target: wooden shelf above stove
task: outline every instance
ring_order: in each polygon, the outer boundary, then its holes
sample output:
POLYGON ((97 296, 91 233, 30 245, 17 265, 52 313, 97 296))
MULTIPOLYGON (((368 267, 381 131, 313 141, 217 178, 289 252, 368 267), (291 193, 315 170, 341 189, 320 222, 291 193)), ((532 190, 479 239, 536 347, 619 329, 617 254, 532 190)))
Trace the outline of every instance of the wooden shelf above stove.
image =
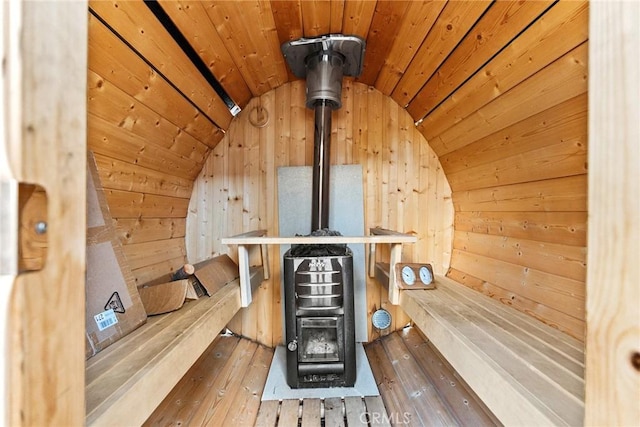
MULTIPOLYGON (((391 244, 389 276, 395 280, 395 264, 401 261, 402 244, 417 242, 417 236, 380 228, 370 228, 370 236, 294 236, 290 237, 266 236, 266 230, 257 230, 221 239, 222 244, 238 246, 238 261, 240 272, 240 280, 242 307, 248 307, 252 300, 251 295, 251 287, 248 280, 249 274, 249 246, 260 245, 262 263, 265 279, 269 278, 267 245, 306 244, 369 244, 369 253, 368 270, 371 277, 375 277, 375 264, 376 244, 391 244)), ((399 304, 399 289, 395 286, 389 286, 389 301, 393 304, 399 304)))

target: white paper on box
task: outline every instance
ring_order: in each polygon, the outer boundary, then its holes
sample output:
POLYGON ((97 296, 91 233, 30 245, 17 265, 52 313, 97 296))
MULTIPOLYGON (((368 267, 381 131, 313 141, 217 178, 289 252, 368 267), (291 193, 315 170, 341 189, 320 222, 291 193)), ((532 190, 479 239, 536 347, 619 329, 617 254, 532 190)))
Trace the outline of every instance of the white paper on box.
POLYGON ((118 323, 118 320, 115 313, 113 309, 108 309, 110 310, 105 311, 94 316, 94 318, 98 327, 99 331, 102 331, 109 327, 110 327, 118 323))

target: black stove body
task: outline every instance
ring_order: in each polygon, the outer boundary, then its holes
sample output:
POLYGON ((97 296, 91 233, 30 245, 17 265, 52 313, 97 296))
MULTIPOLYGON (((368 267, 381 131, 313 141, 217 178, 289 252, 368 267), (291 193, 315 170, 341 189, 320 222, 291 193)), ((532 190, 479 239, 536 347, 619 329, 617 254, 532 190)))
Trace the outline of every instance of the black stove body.
POLYGON ((292 249, 284 255, 285 314, 287 353, 287 382, 291 388, 353 387, 356 377, 355 330, 353 284, 353 256, 347 247, 345 255, 306 256, 292 256, 292 249))
MULTIPOLYGON (((287 382, 291 388, 316 387, 354 386, 356 376, 353 255, 346 245, 294 245, 284 256, 285 320, 287 355, 287 382)), ((361 37, 332 34, 311 39, 304 38, 287 42, 282 45, 282 51, 292 71, 297 77, 306 78, 307 107, 315 110, 311 224, 312 234, 329 232, 329 188, 331 129, 331 112, 341 107, 342 80, 344 75, 358 77, 362 71, 365 43, 361 37)))

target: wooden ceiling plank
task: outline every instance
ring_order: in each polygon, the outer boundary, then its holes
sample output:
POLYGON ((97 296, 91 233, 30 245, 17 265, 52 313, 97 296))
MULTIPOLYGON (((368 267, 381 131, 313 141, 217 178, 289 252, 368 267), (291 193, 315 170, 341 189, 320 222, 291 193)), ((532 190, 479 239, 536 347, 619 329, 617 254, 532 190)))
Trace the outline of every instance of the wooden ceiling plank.
POLYGON ((222 39, 208 17, 202 3, 197 1, 158 0, 164 10, 202 59, 228 94, 240 107, 244 107, 252 97, 251 92, 238 68, 224 44, 222 39))
POLYGON ((96 152, 94 155, 103 187, 112 189, 186 198, 190 198, 192 193, 193 181, 185 178, 181 178, 116 159, 104 156, 96 152))
POLYGON ((587 94, 584 93, 516 123, 478 140, 462 148, 440 157, 440 161, 447 176, 455 173, 462 172, 468 168, 488 164, 529 151, 543 148, 569 140, 580 141, 587 143, 587 110, 588 105, 587 94))
MULTIPOLYGON (((501 96, 476 111, 472 114, 429 142, 436 153, 441 156, 461 148, 477 140, 586 92, 587 88, 588 42, 585 42, 542 70, 501 96)), ((422 133, 426 130, 423 122, 417 127, 422 133)))
POLYGON ((331 0, 306 0, 302 2, 302 11, 303 29, 304 37, 309 38, 329 34, 331 27, 331 0))
POLYGON ((271 6, 280 45, 291 40, 297 40, 303 36, 302 10, 301 0, 278 0, 276 1, 271 1, 271 6))
POLYGON ((280 50, 276 28, 270 3, 264 2, 207 1, 203 3, 208 15, 221 37, 225 45, 238 67, 253 95, 258 96, 287 82, 288 76, 284 58, 280 50))
POLYGON ((375 10, 366 39, 367 43, 362 75, 357 80, 362 83, 370 85, 374 84, 377 78, 378 74, 393 43, 395 36, 399 31, 402 23, 403 18, 410 2, 406 1, 379 0, 376 4, 375 10))
POLYGON ((159 71, 163 74, 184 94, 219 126, 224 129, 228 128, 232 116, 226 105, 167 31, 145 4, 141 1, 101 1, 91 0, 90 5, 91 9, 104 20, 129 43, 159 71))
POLYGON ((409 6, 406 12, 401 26, 396 36, 392 47, 385 59, 384 63, 376 80, 375 87, 386 95, 390 95, 428 34, 443 9, 447 3, 444 1, 433 1, 431 2, 412 2, 409 6))
POLYGON ((179 155, 203 164, 209 153, 210 148, 161 116, 143 104, 122 91, 111 83, 92 71, 88 69, 88 112, 145 139, 154 141, 159 145, 174 152, 179 155))
POLYGON ((584 1, 570 1, 557 3, 521 35, 477 73, 424 119, 427 140, 434 137, 524 80, 556 60, 588 39, 588 3, 584 1))
POLYGON ((528 151, 487 164, 478 165, 459 172, 446 174, 453 191, 458 191, 492 187, 498 185, 503 185, 584 174, 586 174, 587 153, 586 140, 572 139, 535 150, 528 151))
POLYGON ((202 165, 190 159, 185 158, 173 152, 150 141, 133 134, 99 117, 89 114, 88 119, 88 126, 87 143, 90 150, 100 154, 171 175, 193 180, 197 177, 202 165))
POLYGON ((551 0, 528 2, 516 2, 500 1, 493 3, 487 11, 451 54, 432 76, 409 104, 407 111, 417 120, 424 117, 469 78, 524 29, 539 17, 552 2, 551 0))
MULTIPOLYGON (((271 6, 280 46, 284 43, 293 40, 300 39, 303 35, 301 0, 278 0, 276 1, 271 1, 271 6)), ((287 67, 288 81, 293 81, 297 79, 288 66, 287 67)))
POLYGON ((222 139, 224 135, 217 126, 201 113, 181 94, 177 91, 163 78, 159 75, 94 16, 89 13, 89 41, 88 64, 89 69, 113 84, 121 90, 208 146, 213 147, 222 139))
POLYGON ((416 54, 396 85, 391 95, 400 105, 405 106, 411 101, 423 86, 431 77, 442 63, 449 55, 491 4, 492 0, 479 0, 477 1, 450 1, 446 5, 416 54))
POLYGON ((337 34, 342 33, 342 29, 343 19, 345 4, 345 0, 332 0, 330 4, 331 11, 330 24, 330 33, 337 34))
POLYGON ((368 0, 350 0, 345 3, 342 23, 343 33, 347 35, 356 35, 366 39, 369 29, 375 11, 376 1, 368 0))

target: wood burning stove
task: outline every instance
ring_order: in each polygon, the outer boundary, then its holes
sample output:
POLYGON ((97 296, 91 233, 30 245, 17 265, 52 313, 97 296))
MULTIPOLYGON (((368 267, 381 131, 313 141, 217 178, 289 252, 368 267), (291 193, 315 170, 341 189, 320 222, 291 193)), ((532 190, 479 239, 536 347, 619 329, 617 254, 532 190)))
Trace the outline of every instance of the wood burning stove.
MULTIPOLYGON (((356 377, 353 260, 351 250, 344 245, 299 245, 291 248, 284 256, 285 321, 287 352, 287 382, 291 388, 311 387, 354 386, 356 377)), ((283 44, 282 51, 293 73, 299 77, 306 77, 307 89, 307 107, 315 109, 314 153, 311 227, 312 233, 327 233, 329 213, 329 191, 331 111, 341 107, 342 75, 357 76, 361 73, 365 46, 364 40, 356 36, 328 35, 317 38, 296 40, 283 44)))
POLYGON ((353 258, 350 250, 344 246, 344 255, 337 255, 306 256, 294 247, 284 255, 285 311, 287 354, 287 382, 291 388, 318 387, 333 387, 337 386, 350 387, 354 385, 356 376, 355 351, 355 330, 353 284, 353 258))

